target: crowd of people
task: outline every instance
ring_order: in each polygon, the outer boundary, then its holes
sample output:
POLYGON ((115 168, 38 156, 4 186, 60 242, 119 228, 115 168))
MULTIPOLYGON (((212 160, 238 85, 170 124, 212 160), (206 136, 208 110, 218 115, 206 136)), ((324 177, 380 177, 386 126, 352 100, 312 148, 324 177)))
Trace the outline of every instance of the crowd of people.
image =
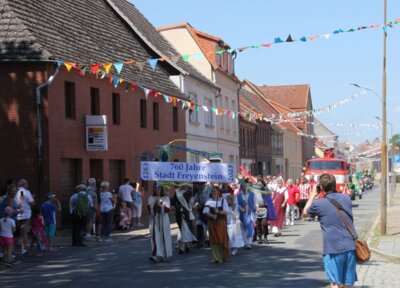
MULTIPOLYGON (((314 221, 319 219, 323 227, 326 206, 313 205, 314 198, 323 198, 325 194, 318 196, 317 184, 312 175, 308 181, 305 177, 284 180, 281 176, 269 176, 246 179, 240 174, 236 183, 154 183, 152 195, 148 197, 147 207, 149 214, 149 225, 151 248, 149 260, 154 263, 164 262, 173 255, 170 216, 173 210, 178 228, 177 247, 179 255, 187 253, 194 247, 210 247, 212 263, 221 263, 237 253, 240 248, 250 250, 254 242, 267 246, 269 236, 280 237, 284 226, 293 226, 298 221, 314 221)), ((144 226, 141 222, 144 190, 139 183, 132 183, 126 178, 117 191, 111 189, 109 182, 103 181, 99 183, 94 178, 90 178, 84 183, 77 185, 69 201, 69 210, 72 221, 72 246, 85 246, 84 240, 106 242, 112 242, 111 234, 114 222, 117 229, 126 230, 144 226)), ((53 240, 56 234, 56 213, 61 210, 61 205, 54 194, 48 194, 45 202, 38 206, 28 188, 28 180, 20 179, 15 183, 8 184, 6 193, 0 200, 0 243, 2 250, 4 264, 12 268, 15 250, 14 238, 20 243, 20 254, 42 253, 46 251, 54 251, 53 240), (30 243, 28 247, 28 235, 30 235, 30 243)), ((335 184, 330 183, 325 189, 335 190, 335 184)), ((331 263, 324 257, 324 263, 331 263)))

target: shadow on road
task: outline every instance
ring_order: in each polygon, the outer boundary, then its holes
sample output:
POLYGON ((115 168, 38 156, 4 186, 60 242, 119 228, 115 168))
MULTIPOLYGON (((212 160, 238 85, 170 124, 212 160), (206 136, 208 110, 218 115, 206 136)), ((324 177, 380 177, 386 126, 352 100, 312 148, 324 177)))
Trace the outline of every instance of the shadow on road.
POLYGON ((151 264, 148 259, 149 253, 149 242, 147 238, 135 240, 135 245, 130 241, 105 247, 76 249, 66 248, 62 254, 62 259, 57 255, 53 255, 43 258, 36 257, 23 259, 26 264, 0 273, 2 288, 26 287, 28 282, 30 287, 95 287, 132 287, 148 288, 209 287, 227 288, 260 287, 326 287, 327 282, 315 278, 322 279, 323 268, 320 254, 315 252, 296 250, 285 247, 254 246, 251 250, 240 249, 238 255, 229 258, 228 262, 220 264, 210 264, 211 254, 210 249, 191 249, 189 254, 181 255, 176 255, 176 249, 170 261, 165 263, 151 264))

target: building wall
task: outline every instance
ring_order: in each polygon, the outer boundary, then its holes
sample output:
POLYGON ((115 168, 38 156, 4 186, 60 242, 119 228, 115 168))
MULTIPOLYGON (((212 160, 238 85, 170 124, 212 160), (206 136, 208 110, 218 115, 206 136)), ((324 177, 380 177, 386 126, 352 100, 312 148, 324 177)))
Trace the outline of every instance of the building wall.
POLYGON ((301 136, 297 135, 298 134, 289 130, 285 130, 284 137, 283 142, 284 140, 284 153, 285 165, 284 169, 285 173, 284 177, 295 179, 299 177, 302 171, 302 165, 301 142, 301 136))
POLYGON ((245 169, 253 175, 256 175, 256 151, 257 143, 256 132, 257 128, 256 124, 251 122, 247 121, 240 117, 240 163, 245 169))
MULTIPOLYGON (((190 55, 199 53, 202 54, 202 51, 199 47, 186 28, 182 27, 169 30, 162 31, 160 32, 170 43, 181 55, 190 55)), ((212 67, 206 57, 202 56, 201 58, 189 57, 189 63, 191 64, 201 73, 207 78, 213 80, 214 76, 213 75, 212 67)))
MULTIPOLYGON (((5 189, 5 182, 9 179, 17 180, 19 178, 26 178, 30 184, 29 188, 32 192, 37 200, 41 200, 42 198, 38 191, 49 187, 39 187, 38 174, 37 142, 36 105, 36 87, 44 82, 48 77, 48 73, 45 66, 32 63, 2 63, 0 66, 0 129, 2 132, 2 137, 0 137, 0 187, 5 189)), ((47 155, 43 155, 45 162, 47 155)), ((43 118, 44 124, 47 120, 43 118)))
MULTIPOLYGON (((202 151, 209 151, 216 152, 218 151, 217 138, 217 128, 216 115, 210 110, 207 112, 200 106, 197 111, 186 110, 185 114, 186 128, 187 147, 202 151)), ((184 93, 190 97, 192 101, 200 105, 205 105, 208 107, 215 107, 217 90, 216 88, 205 84, 189 76, 186 75, 184 85, 184 93)), ((202 160, 189 152, 187 152, 187 160, 191 162, 197 162, 202 160)))
MULTIPOLYGON (((223 158, 224 162, 231 162, 233 158, 237 165, 239 162, 239 118, 237 117, 232 118, 227 115, 217 117, 218 142, 219 152, 223 153, 223 158)), ((217 107, 231 111, 237 115, 238 109, 238 96, 237 92, 238 86, 237 82, 232 78, 226 75, 224 72, 216 71, 216 85, 221 89, 220 94, 217 99, 217 107)))

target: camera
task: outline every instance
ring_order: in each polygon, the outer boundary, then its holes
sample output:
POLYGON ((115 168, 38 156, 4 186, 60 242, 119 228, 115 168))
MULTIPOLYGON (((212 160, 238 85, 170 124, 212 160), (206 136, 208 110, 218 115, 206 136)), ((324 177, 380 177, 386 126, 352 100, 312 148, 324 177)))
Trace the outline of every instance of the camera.
POLYGON ((321 189, 321 187, 319 183, 316 187, 316 190, 319 194, 322 190, 321 189))

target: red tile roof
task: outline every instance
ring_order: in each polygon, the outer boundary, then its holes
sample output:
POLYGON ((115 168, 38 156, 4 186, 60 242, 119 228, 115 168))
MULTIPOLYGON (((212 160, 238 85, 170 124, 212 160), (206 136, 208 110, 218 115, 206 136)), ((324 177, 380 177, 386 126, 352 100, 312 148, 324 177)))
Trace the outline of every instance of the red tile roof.
POLYGON ((294 111, 303 111, 308 110, 310 88, 309 84, 301 84, 299 85, 270 86, 264 85, 258 87, 267 98, 287 107, 294 111))

